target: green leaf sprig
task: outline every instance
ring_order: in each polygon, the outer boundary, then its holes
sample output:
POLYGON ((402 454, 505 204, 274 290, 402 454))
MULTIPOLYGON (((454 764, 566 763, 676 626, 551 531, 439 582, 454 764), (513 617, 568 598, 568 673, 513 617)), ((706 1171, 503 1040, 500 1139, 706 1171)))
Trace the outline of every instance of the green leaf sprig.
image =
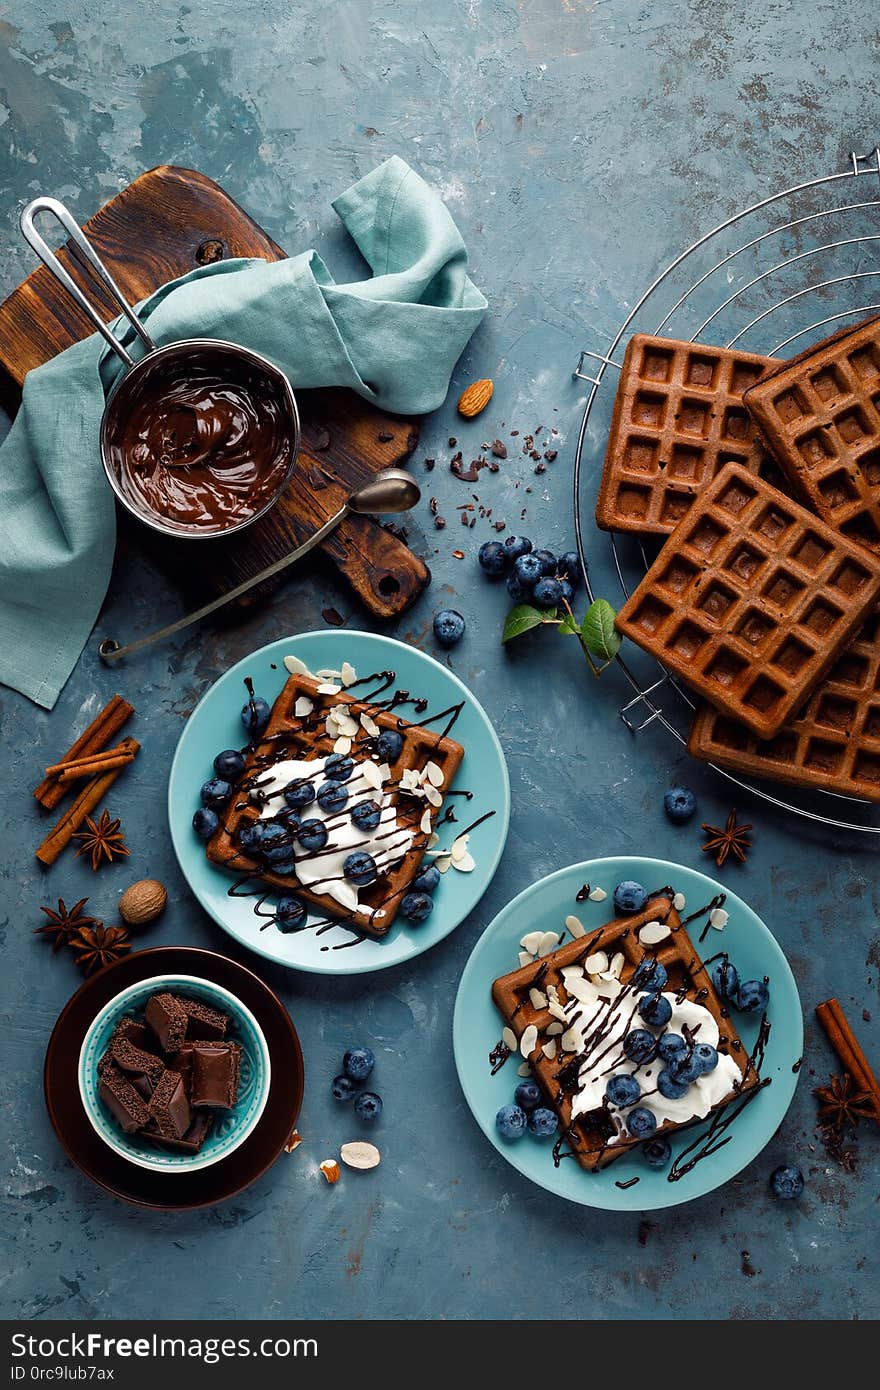
POLYGON ((582 621, 578 621, 570 607, 566 603, 562 609, 540 610, 528 604, 518 604, 509 611, 502 632, 502 643, 506 643, 540 626, 552 626, 561 635, 576 637, 594 675, 598 677, 619 651, 622 639, 615 625, 616 611, 608 601, 600 598, 590 604, 582 621))

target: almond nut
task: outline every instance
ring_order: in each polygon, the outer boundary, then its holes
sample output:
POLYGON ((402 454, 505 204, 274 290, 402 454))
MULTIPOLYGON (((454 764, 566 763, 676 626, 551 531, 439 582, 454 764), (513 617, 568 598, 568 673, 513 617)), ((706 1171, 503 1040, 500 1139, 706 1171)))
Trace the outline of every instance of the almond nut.
POLYGON ((339 1181, 340 1175, 340 1169, 336 1159, 325 1159, 319 1165, 320 1170, 328 1183, 332 1185, 339 1181))
POLYGON ((482 412, 488 404, 493 394, 494 388, 493 382, 489 379, 481 379, 468 386, 461 395, 458 402, 458 412, 466 418, 473 418, 482 412))
POLYGON ((303 1139, 298 1130, 294 1128, 284 1146, 285 1153, 292 1153, 303 1143, 303 1139))
POLYGON ((146 879, 133 884, 123 893, 118 905, 121 917, 131 927, 141 926, 157 918, 163 911, 167 903, 167 891, 158 880, 146 879))
POLYGON ((365 1170, 373 1168, 380 1163, 381 1156, 378 1149, 372 1144, 365 1141, 352 1141, 341 1146, 340 1155, 343 1161, 347 1166, 357 1169, 365 1170))

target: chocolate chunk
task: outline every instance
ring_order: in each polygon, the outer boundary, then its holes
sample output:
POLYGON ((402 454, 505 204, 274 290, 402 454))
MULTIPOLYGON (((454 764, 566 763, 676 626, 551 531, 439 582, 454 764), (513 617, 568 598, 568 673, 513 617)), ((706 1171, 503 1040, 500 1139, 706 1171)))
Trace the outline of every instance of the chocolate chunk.
POLYGON ((189 1128, 192 1119, 190 1105, 180 1073, 171 1069, 164 1071, 147 1106, 150 1118, 154 1121, 162 1138, 181 1138, 189 1128))
POLYGON ((200 1151, 214 1123, 214 1112, 209 1109, 202 1109, 194 1114, 189 1128, 181 1137, 163 1136, 152 1123, 144 1132, 143 1137, 155 1146, 170 1150, 194 1154, 200 1151))
POLYGON ((137 1076, 145 1076, 154 1088, 165 1069, 165 1064, 161 1058, 136 1046, 125 1038, 113 1035, 107 1054, 123 1072, 137 1076))
POLYGON ((176 1052, 185 1040, 189 1019, 189 1015, 180 1000, 169 992, 150 997, 144 1010, 145 1020, 156 1036, 164 1052, 176 1052))
POLYGON ((102 1070, 98 1090, 98 1095, 127 1134, 137 1132, 145 1127, 150 1118, 147 1106, 127 1077, 114 1065, 109 1065, 102 1070))
POLYGON ((178 1001, 188 1015, 187 1040, 220 1040, 224 1038, 229 1021, 229 1015, 202 1002, 178 995, 178 1001))
POLYGON ((231 1108, 237 1099, 240 1075, 241 1048, 238 1043, 215 1043, 194 1044, 192 1050, 192 1068, 191 1103, 194 1108, 208 1107, 231 1108))
POLYGON ((505 444, 499 439, 495 439, 491 446, 492 452, 497 458, 504 459, 508 458, 508 452, 505 444))

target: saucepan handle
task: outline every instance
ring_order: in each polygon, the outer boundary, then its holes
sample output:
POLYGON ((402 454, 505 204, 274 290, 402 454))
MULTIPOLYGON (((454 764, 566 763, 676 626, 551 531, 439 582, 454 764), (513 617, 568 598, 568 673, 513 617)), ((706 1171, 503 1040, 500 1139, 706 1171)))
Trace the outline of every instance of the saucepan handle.
POLYGON ((38 197, 29 203, 21 213, 20 226, 25 239, 56 280, 60 283, 127 367, 134 366, 134 359, 105 322, 37 229, 34 222, 35 217, 43 213, 49 213, 58 221, 83 258, 88 267, 107 290, 111 298, 128 321, 147 350, 154 351, 155 345, 98 255, 69 211, 59 200, 49 197, 38 197))

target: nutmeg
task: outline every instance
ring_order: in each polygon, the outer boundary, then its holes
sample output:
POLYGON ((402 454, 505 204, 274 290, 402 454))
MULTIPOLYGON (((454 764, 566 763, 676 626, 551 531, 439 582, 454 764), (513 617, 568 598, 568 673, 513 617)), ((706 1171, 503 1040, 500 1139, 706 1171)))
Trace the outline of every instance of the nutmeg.
POLYGON ((124 921, 131 927, 142 926, 159 917, 167 903, 167 890, 158 880, 145 879, 136 882, 126 889, 119 902, 119 912, 124 921))

